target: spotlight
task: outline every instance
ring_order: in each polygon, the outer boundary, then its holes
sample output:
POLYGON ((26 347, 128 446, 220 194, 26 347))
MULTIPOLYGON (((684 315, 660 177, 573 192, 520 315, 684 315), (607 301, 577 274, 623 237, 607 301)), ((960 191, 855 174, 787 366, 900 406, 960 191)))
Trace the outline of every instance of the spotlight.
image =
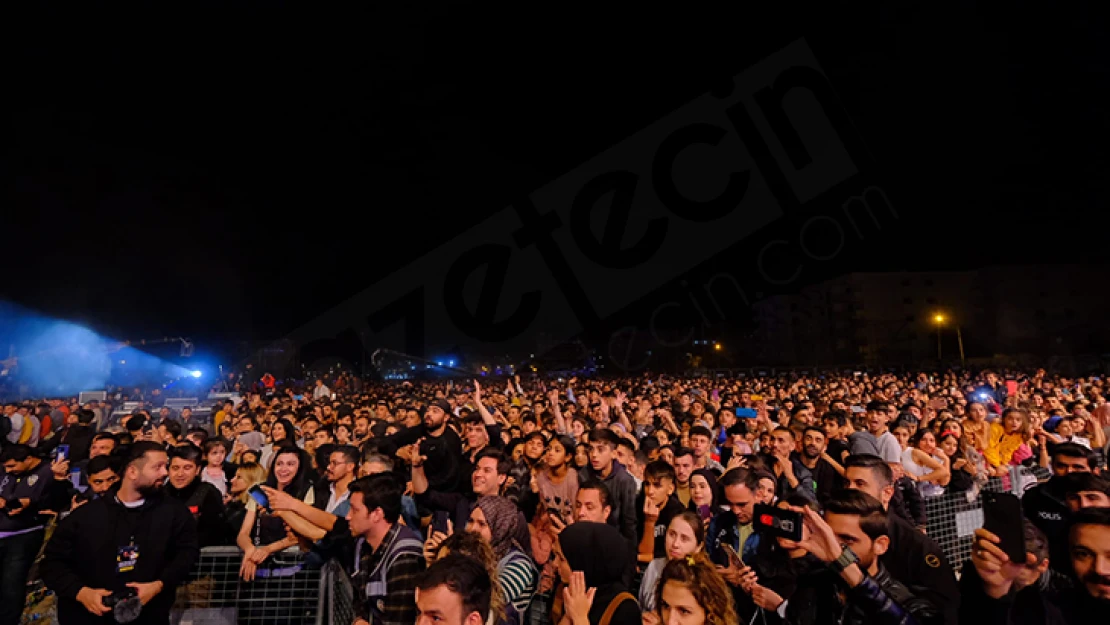
POLYGON ((198 370, 195 370, 191 372, 192 377, 196 378, 200 378, 202 374, 202 372, 198 370))

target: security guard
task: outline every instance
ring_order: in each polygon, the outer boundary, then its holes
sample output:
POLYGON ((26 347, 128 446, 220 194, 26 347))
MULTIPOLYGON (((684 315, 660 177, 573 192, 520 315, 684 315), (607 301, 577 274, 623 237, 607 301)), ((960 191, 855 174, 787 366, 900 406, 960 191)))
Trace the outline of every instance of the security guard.
POLYGON ((167 452, 161 444, 144 440, 130 446, 123 475, 119 488, 82 506, 60 522, 46 548, 40 572, 46 586, 55 592, 58 600, 58 621, 62 625, 103 623, 101 617, 114 611, 103 602, 132 601, 142 605, 136 624, 168 622, 177 586, 184 582, 199 554, 196 522, 183 503, 166 495, 162 490, 168 471, 167 452))
POLYGON ((20 622, 28 574, 44 538, 44 521, 38 513, 47 499, 53 479, 50 465, 34 456, 30 447, 20 444, 6 446, 0 456, 0 523, 0 625, 14 625, 20 622))

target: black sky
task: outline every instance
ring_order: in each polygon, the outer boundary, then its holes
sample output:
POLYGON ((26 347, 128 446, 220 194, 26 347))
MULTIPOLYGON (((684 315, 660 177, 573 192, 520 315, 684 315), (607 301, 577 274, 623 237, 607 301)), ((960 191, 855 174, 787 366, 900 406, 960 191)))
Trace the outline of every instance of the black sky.
POLYGON ((3 283, 4 297, 52 314, 82 320, 118 337, 184 335, 211 339, 275 337, 536 188, 801 36, 807 39, 876 160, 874 174, 890 192, 903 220, 826 271, 972 268, 989 263, 1102 260, 1096 237, 1107 227, 1104 92, 1108 46, 1097 7, 911 3, 880 9, 878 2, 772 8, 599 8, 593 3, 561 3, 523 8, 516 3, 430 2, 347 13, 318 8, 200 9, 159 13, 45 10, 8 19, 15 36, 7 74, 9 176, 2 227, 9 244, 3 283))

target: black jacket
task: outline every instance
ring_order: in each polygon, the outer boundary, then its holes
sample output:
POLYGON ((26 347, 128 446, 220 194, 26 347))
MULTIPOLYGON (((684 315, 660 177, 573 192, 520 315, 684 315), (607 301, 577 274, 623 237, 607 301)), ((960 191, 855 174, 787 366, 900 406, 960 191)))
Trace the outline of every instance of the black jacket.
POLYGON ((990 598, 984 591, 977 571, 969 560, 963 565, 960 582, 962 597, 959 622, 977 625, 1075 625, 1104 622, 1110 609, 1110 602, 1093 599, 1084 588, 1065 588, 1057 593, 1048 591, 1039 584, 1034 584, 1018 590, 1012 589, 1007 595, 997 599, 990 598))
POLYGON ((201 481, 199 477, 180 491, 168 483, 164 487, 168 495, 184 503, 186 507, 196 520, 199 543, 201 547, 225 545, 227 537, 226 526, 224 515, 225 511, 222 496, 217 488, 210 484, 201 481))
POLYGON ((1057 570, 1070 575, 1071 562, 1068 550, 1068 534, 1070 523, 1069 513, 1061 487, 1062 481, 1057 477, 1053 477, 1046 483, 1031 488, 1023 495, 1021 505, 1024 516, 1043 532, 1048 539, 1050 550, 1050 565, 1057 570))
POLYGON ((796 589, 786 606, 786 622, 796 625, 939 625, 947 622, 941 612, 930 602, 915 595, 904 585, 894 579, 881 564, 877 575, 865 578, 864 582, 854 588, 848 589, 839 576, 826 567, 813 567, 798 578, 796 589))
POLYGON ((881 562, 894 578, 905 585, 915 594, 929 601, 944 613, 944 623, 956 623, 960 599, 956 578, 944 552, 931 537, 925 535, 895 515, 888 515, 888 534, 890 538, 890 545, 886 553, 881 556, 881 562))
POLYGON ((167 623, 177 587, 186 580, 199 554, 196 524, 187 508, 180 502, 163 494, 151 496, 139 508, 129 509, 120 503, 113 492, 83 505, 60 522, 46 548, 39 572, 47 587, 56 593, 59 622, 69 625, 111 623, 111 617, 95 617, 75 599, 82 587, 122 591, 129 582, 143 583, 161 581, 165 587, 143 610, 136 624, 167 623), (118 572, 117 557, 120 548, 130 545, 133 540, 139 554, 134 570, 124 573, 118 572))

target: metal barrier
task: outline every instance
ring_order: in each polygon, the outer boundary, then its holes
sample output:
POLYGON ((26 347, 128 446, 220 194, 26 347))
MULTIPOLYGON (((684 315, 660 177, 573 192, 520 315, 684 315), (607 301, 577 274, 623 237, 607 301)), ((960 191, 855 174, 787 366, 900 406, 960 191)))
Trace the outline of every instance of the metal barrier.
POLYGON ((346 572, 338 562, 332 560, 324 567, 329 580, 328 589, 328 624, 333 625, 350 625, 356 619, 354 592, 350 579, 346 572))
MULTIPOLYGON (((974 531, 983 525, 982 499, 980 489, 961 493, 947 494, 925 499, 927 523, 926 532, 943 549, 953 570, 958 574, 962 565, 969 558, 974 531)), ((997 492, 1011 492, 1021 497, 1028 488, 1048 478, 1050 474, 1047 469, 1040 468, 1014 467, 1006 478, 990 478, 981 490, 997 492)))
POLYGON ((209 547, 202 550, 188 581, 178 590, 171 618, 172 625, 239 625, 247 623, 297 625, 321 625, 325 622, 327 590, 330 585, 327 567, 314 569, 306 566, 305 554, 293 548, 274 556, 258 569, 258 576, 251 582, 242 581, 239 575, 242 553, 238 547, 209 547))

